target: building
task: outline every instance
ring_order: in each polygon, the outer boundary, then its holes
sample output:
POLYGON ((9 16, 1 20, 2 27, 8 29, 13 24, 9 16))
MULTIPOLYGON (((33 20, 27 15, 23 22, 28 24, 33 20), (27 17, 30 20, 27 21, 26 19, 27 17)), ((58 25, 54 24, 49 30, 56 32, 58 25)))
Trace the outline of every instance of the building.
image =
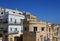
POLYGON ((45 21, 39 21, 35 18, 37 17, 32 15, 28 12, 24 12, 25 20, 24 18, 23 27, 23 41, 47 41, 47 36, 46 25, 47 25, 45 21))
POLYGON ((2 8, 0 8, 0 41, 4 41, 8 39, 7 38, 6 36, 8 36, 4 34, 6 34, 8 29, 7 28, 7 23, 6 19, 8 18, 4 17, 7 15, 2 13, 5 13, 5 10, 2 8))
POLYGON ((58 24, 59 26, 57 31, 58 33, 58 41, 60 41, 60 24, 58 24))
POLYGON ((23 22, 24 16, 22 12, 17 10, 8 9, 0 8, 0 20, 1 24, 0 25, 0 30, 1 28, 4 29, 6 32, 7 30, 8 40, 9 41, 18 41, 19 39, 17 38, 19 38, 22 33, 23 35, 22 29, 23 31, 23 22))
POLYGON ((17 10, 8 9, 0 8, 0 41, 22 41, 19 39, 23 39, 23 41, 60 41, 60 24, 56 24, 48 23, 44 21, 38 21, 36 16, 32 15, 28 12, 23 12, 19 11, 16 9, 17 10), (20 37, 24 36, 23 37, 23 38, 20 37))
POLYGON ((47 23, 46 29, 47 33, 47 40, 49 41, 53 41, 53 28, 52 23, 47 23))
POLYGON ((60 41, 60 24, 54 24, 53 27, 53 40, 56 41, 60 41))

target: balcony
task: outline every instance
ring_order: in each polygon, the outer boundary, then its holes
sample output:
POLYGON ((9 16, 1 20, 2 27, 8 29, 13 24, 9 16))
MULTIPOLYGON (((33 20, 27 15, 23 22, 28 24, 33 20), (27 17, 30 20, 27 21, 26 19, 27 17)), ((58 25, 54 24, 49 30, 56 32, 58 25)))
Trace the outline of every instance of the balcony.
POLYGON ((18 34, 20 32, 18 31, 11 31, 13 32, 8 32, 9 36, 11 34, 18 34))
POLYGON ((8 23, 7 19, 0 19, 0 23, 8 23))
POLYGON ((20 23, 16 22, 17 23, 13 22, 10 22, 7 24, 12 25, 22 25, 24 23, 20 23))

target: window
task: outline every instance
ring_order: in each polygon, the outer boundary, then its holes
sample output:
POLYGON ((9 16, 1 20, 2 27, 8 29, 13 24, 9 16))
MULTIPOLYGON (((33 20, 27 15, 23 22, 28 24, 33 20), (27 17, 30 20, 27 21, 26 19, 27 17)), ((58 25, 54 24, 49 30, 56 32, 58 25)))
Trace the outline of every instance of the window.
POLYGON ((58 38, 56 38, 56 41, 58 41, 58 38))
POLYGON ((23 27, 21 27, 21 32, 23 32, 23 27))
POLYGON ((20 12, 19 14, 21 14, 20 12))
POLYGON ((21 22, 19 23, 23 24, 23 19, 20 19, 21 22))
POLYGON ((17 31, 17 28, 15 28, 15 31, 17 31))
POLYGON ((49 28, 49 33, 51 30, 51 28, 49 28))
POLYGON ((0 13, 3 14, 3 12, 0 13))
POLYGON ((34 27, 34 32, 38 31, 37 30, 37 27, 34 27))
POLYGON ((58 32, 59 28, 57 28, 57 34, 58 36, 58 32))
POLYGON ((40 41, 42 41, 42 37, 40 35, 40 41))
POLYGON ((12 18, 10 18, 11 23, 12 22, 12 18))
POLYGON ((15 22, 16 24, 16 20, 15 18, 15 22))
POLYGON ((24 31, 28 31, 29 29, 29 27, 24 27, 24 31))
POLYGON ((24 30, 27 31, 27 27, 25 27, 24 30))
POLYGON ((44 41, 47 41, 47 37, 44 37, 44 41))
POLYGON ((60 33, 60 27, 58 30, 58 33, 60 33))
POLYGON ((12 28, 10 28, 10 31, 12 31, 12 28))
POLYGON ((44 27, 42 27, 41 30, 44 31, 44 27))
POLYGON ((14 11, 13 13, 15 13, 14 11))

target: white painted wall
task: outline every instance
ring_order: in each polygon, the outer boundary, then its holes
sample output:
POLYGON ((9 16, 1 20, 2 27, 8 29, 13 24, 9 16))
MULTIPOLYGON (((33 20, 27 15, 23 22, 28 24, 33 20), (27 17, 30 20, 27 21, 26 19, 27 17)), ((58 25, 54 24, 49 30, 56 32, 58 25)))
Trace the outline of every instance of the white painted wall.
POLYGON ((18 15, 19 13, 23 14, 21 11, 9 9, 6 9, 6 12, 9 12, 9 14, 14 14, 18 15), (16 13, 13 13, 14 12, 16 13))
POLYGON ((17 23, 21 23, 21 21, 22 17, 18 16, 10 15, 8 17, 8 21, 9 23, 13 23, 15 22, 15 18, 17 23), (11 22, 11 18, 12 18, 12 22, 11 22))
MULTIPOLYGON (((16 20, 16 24, 22 24, 21 21, 22 23, 21 19, 24 19, 24 17, 21 13, 21 16, 20 14, 17 14, 21 12, 16 13, 18 12, 16 12, 14 15, 12 11, 9 11, 8 18, 8 23, 11 24, 9 23, 15 24, 15 18, 16 20), (11 20, 12 17, 12 22, 11 20)), ((8 33, 12 33, 13 31, 13 34, 16 27, 17 29, 18 32, 19 30, 19 34, 22 34, 21 30, 23 29, 23 24, 22 26, 20 25, 9 25, 8 28, 8 33), (12 31, 10 30, 12 27, 12 31)))
MULTIPOLYGON (((20 34, 22 34, 21 30, 23 29, 20 29, 24 27, 22 26, 17 24, 22 24, 21 23, 21 19, 24 19, 24 16, 22 12, 17 10, 5 9, 5 13, 3 14, 4 16, 4 20, 5 18, 8 19, 8 23, 11 24, 9 23, 15 24, 16 24, 18 25, 8 25, 8 33, 14 32, 14 29, 17 28, 17 30, 18 30, 20 34), (12 28, 12 31, 9 29, 12 28), (15 23, 15 19, 16 19, 16 23, 15 23), (11 20, 12 17, 12 22, 11 20), (16 13, 13 13, 14 12, 16 13)), ((0 14, 2 17, 1 13, 0 14)))
POLYGON ((22 34, 21 30, 23 30, 23 26, 11 25, 9 25, 8 28, 8 33, 11 33, 15 31, 15 28, 17 28, 17 31, 20 33, 18 34, 22 34), (12 31, 10 30, 12 27, 12 31))

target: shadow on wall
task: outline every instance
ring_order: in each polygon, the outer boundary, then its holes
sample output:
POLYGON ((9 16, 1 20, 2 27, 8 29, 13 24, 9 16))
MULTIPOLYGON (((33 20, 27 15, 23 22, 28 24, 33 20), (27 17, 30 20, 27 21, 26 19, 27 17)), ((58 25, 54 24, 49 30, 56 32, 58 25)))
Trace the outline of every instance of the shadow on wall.
POLYGON ((23 41, 23 35, 20 35, 20 37, 19 41, 23 41))
POLYGON ((14 37, 14 41, 23 41, 23 35, 20 35, 20 37, 14 37))

